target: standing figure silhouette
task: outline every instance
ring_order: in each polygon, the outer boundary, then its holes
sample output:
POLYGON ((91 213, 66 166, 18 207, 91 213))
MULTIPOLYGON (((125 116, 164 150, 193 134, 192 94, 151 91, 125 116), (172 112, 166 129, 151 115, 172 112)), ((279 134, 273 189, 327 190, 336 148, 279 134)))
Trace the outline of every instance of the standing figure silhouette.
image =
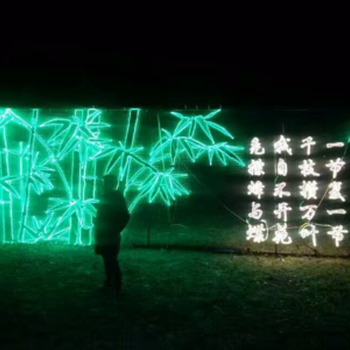
POLYGON ((125 199, 122 191, 116 190, 117 184, 117 178, 113 175, 107 175, 102 178, 102 194, 97 211, 97 215, 95 221, 95 253, 102 256, 106 275, 105 286, 115 288, 116 292, 120 293, 122 286, 122 276, 119 264, 118 257, 121 241, 121 233, 125 228, 130 218, 125 199))

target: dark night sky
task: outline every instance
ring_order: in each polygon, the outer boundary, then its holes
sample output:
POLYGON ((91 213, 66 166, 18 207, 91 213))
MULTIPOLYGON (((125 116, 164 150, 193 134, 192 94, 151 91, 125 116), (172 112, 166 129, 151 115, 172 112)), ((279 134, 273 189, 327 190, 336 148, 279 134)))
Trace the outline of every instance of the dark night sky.
POLYGON ((12 43, 11 48, 1 55, 0 64, 0 106, 86 106, 94 105, 98 107, 135 106, 173 108, 215 105, 232 106, 274 107, 338 108, 347 109, 350 99, 349 81, 350 73, 346 57, 336 51, 329 55, 325 55, 306 43, 303 47, 247 45, 243 48, 236 47, 234 51, 200 46, 187 49, 175 48, 170 52, 150 47, 143 49, 139 47, 137 51, 117 51, 112 48, 95 48, 91 45, 62 42, 36 43, 22 41, 12 43))

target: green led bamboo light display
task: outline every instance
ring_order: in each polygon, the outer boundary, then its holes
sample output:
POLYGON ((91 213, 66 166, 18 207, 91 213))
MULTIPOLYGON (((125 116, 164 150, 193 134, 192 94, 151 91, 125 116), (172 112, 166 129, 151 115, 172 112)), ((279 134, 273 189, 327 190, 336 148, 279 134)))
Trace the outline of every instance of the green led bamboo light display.
POLYGON ((0 110, 0 242, 16 242, 31 243, 56 240, 74 244, 91 244, 93 239, 93 224, 98 202, 98 178, 107 174, 115 174, 129 204, 129 210, 133 211, 142 202, 159 202, 169 206, 179 198, 191 194, 185 183, 186 173, 177 171, 179 162, 195 162, 200 158, 207 157, 210 166, 215 162, 225 166, 232 162, 244 168, 245 164, 239 155, 243 147, 215 141, 214 132, 232 141, 233 137, 225 127, 211 121, 221 110, 217 110, 205 115, 188 116, 177 112, 170 113, 177 121, 173 131, 159 128, 159 137, 154 146, 136 145, 141 115, 141 109, 128 109, 124 140, 118 140, 106 138, 103 131, 111 126, 103 121, 102 111, 97 109, 77 109, 65 118, 58 117, 42 118, 38 109, 31 110, 31 115, 23 116, 10 109, 0 110), (17 134, 25 132, 25 139, 18 140, 17 134))

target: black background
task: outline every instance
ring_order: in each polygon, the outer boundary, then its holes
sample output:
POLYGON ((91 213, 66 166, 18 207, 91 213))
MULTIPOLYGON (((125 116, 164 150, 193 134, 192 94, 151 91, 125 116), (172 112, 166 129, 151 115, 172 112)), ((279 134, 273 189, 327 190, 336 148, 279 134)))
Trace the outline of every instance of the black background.
POLYGON ((226 108, 272 109, 279 108, 293 109, 298 108, 317 110, 338 110, 347 111, 349 106, 349 90, 350 72, 347 56, 337 50, 340 46, 346 52, 346 47, 333 42, 333 47, 329 47, 320 40, 316 49, 316 37, 302 43, 297 40, 291 43, 280 41, 273 43, 247 41, 241 46, 237 46, 235 39, 221 41, 219 36, 216 41, 208 41, 206 45, 194 42, 191 48, 178 44, 169 49, 162 46, 139 46, 135 44, 133 50, 122 50, 123 45, 109 41, 97 40, 82 42, 52 39, 43 41, 22 40, 3 45, 0 61, 0 105, 15 107, 59 107, 63 106, 128 107, 132 106, 170 109, 187 107, 192 108, 202 108, 222 106, 226 108))

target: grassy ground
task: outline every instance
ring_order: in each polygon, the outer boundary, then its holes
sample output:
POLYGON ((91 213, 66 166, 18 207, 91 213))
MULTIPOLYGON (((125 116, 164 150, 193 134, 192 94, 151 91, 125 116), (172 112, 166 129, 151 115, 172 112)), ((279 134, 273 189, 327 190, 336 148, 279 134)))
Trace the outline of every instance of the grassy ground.
POLYGON ((179 250, 133 249, 129 246, 125 247, 120 257, 125 278, 124 295, 115 301, 108 293, 99 290, 103 277, 102 263, 89 247, 76 247, 48 244, 36 245, 5 245, 0 247, 0 350, 15 349, 184 349, 345 349, 349 349, 350 307, 350 261, 337 259, 252 257, 179 250))

